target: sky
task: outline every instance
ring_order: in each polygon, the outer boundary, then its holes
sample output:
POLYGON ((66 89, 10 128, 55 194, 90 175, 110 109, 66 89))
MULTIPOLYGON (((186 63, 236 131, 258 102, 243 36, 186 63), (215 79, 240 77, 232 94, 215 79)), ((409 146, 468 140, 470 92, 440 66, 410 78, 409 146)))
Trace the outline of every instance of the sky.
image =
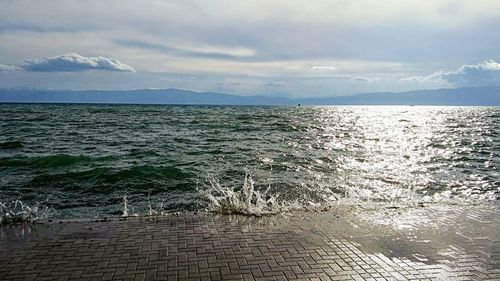
POLYGON ((44 1, 0 0, 0 88, 22 87, 78 90, 89 89, 108 89, 173 88, 234 94, 298 97, 319 97, 371 92, 500 85, 500 0, 467 1, 463 0, 314 0, 238 0, 171 0, 85 0, 50 0, 44 1))

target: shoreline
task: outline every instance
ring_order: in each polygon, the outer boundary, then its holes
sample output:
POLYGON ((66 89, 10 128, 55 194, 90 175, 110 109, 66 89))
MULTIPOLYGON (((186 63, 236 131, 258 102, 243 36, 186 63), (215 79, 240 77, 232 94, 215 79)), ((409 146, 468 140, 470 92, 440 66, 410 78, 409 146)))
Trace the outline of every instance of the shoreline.
MULTIPOLYGON (((64 218, 58 217, 32 218, 23 218, 21 214, 16 214, 21 217, 7 218, 1 218, 5 221, 0 221, 0 226, 7 225, 30 224, 65 223, 94 222, 102 222, 114 220, 124 220, 136 218, 157 218, 177 216, 188 216, 192 215, 213 216, 237 216, 253 218, 286 217, 292 216, 298 214, 318 213, 329 212, 333 210, 339 212, 368 212, 390 210, 404 210, 426 208, 430 208, 438 206, 445 206, 463 208, 473 208, 478 206, 495 207, 500 208, 500 200, 473 198, 448 198, 435 201, 425 199, 410 201, 397 201, 391 202, 342 198, 332 203, 297 206, 278 206, 275 212, 263 212, 253 213, 249 211, 233 210, 207 210, 189 211, 185 210, 173 211, 159 211, 153 210, 153 214, 149 213, 135 213, 128 215, 102 214, 92 217, 80 217, 64 218)), ((250 208, 254 208, 253 204, 250 208)))

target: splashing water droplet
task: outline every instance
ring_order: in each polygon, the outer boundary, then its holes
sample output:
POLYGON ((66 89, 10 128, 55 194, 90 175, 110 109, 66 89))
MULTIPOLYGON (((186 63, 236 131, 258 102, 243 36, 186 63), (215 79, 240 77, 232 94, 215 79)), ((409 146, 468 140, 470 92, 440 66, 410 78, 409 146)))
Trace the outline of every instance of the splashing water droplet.
POLYGON ((129 216, 128 215, 128 202, 127 197, 128 196, 124 195, 123 200, 123 212, 122 216, 125 217, 129 216))
POLYGON ((250 216, 256 216, 273 215, 286 212, 301 210, 325 210, 330 208, 317 203, 312 205, 309 201, 302 204, 297 200, 289 202, 279 200, 279 194, 271 194, 271 184, 264 190, 260 191, 255 188, 255 183, 250 173, 246 170, 243 185, 239 188, 224 186, 215 178, 210 175, 208 179, 209 184, 207 189, 199 189, 199 191, 209 202, 208 210, 212 212, 227 214, 240 214, 250 216))

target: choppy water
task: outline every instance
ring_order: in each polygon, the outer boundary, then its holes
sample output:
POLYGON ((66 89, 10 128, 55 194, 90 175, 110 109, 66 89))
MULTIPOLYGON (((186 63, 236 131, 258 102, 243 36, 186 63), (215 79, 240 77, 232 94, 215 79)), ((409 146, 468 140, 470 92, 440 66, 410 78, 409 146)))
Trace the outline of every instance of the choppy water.
POLYGON ((206 210, 225 212, 272 213, 288 208, 319 207, 328 206, 346 198, 356 201, 409 202, 456 198, 460 200, 497 200, 500 196, 500 107, 305 107, 207 106, 75 105, 24 105, 2 104, 0 108, 0 218, 20 217, 86 218, 128 214, 140 214, 206 210))

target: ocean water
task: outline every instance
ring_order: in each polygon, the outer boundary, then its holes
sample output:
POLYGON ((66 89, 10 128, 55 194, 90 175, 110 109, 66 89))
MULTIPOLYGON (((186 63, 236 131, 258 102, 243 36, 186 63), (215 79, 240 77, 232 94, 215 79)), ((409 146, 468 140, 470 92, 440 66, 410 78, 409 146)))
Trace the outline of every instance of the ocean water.
POLYGON ((0 219, 4 222, 42 218, 87 218, 132 215, 163 214, 178 212, 207 211, 229 213, 264 214, 314 208, 327 208, 340 202, 383 202, 395 204, 449 200, 482 202, 500 199, 500 107, 447 107, 379 106, 361 107, 309 106, 303 107, 273 106, 75 105, 25 104, 0 104, 0 219))

